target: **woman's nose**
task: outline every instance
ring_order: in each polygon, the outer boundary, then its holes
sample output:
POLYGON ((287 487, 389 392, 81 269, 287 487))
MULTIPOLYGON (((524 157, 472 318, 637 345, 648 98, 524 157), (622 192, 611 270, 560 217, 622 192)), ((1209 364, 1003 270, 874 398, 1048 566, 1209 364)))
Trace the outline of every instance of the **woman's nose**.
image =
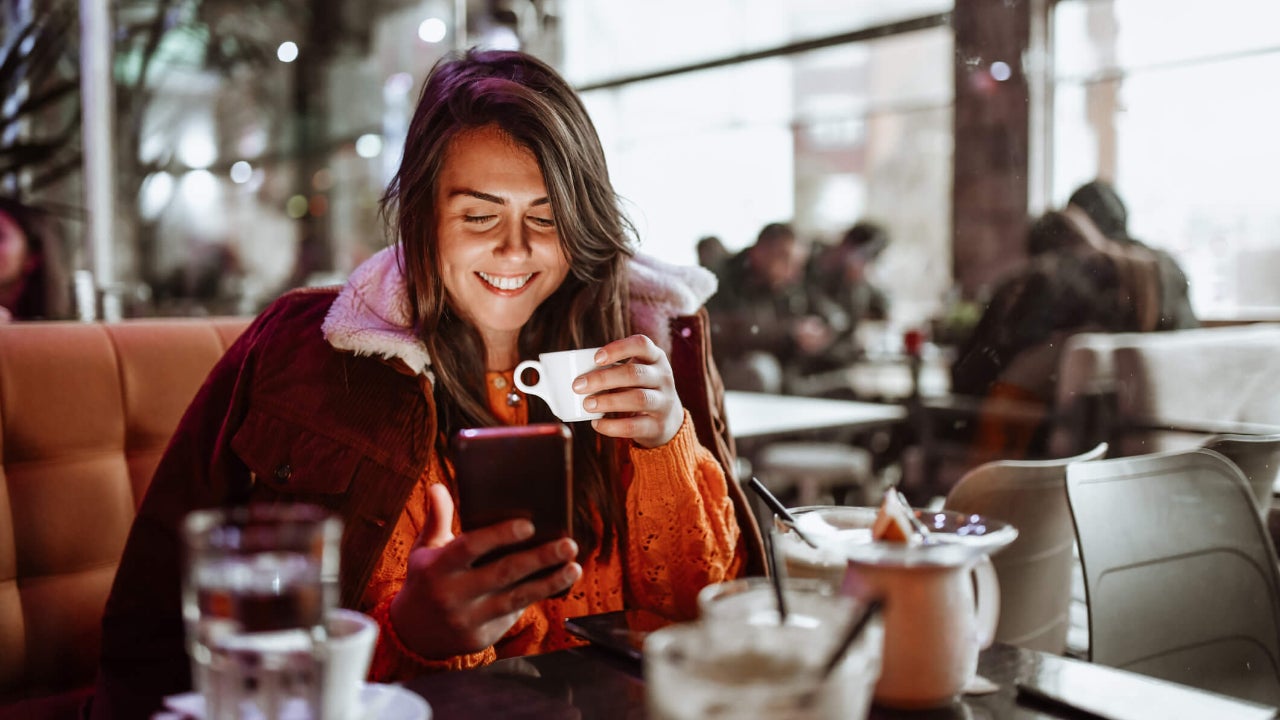
POLYGON ((531 249, 523 223, 515 222, 508 224, 506 231, 501 235, 498 246, 494 249, 497 254, 529 255, 531 249))

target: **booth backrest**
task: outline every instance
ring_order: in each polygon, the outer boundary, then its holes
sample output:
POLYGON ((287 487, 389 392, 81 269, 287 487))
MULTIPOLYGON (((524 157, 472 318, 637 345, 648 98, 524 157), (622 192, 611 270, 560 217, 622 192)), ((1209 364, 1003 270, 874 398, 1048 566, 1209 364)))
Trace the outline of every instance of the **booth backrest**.
POLYGON ((81 687, 92 681, 99 653, 101 613, 135 512, 176 424, 213 365, 251 320, 247 318, 185 319, 131 320, 104 324, 58 323, 17 323, 0 326, 0 704, 81 687))
POLYGON ((1069 455, 1104 440, 1111 444, 1113 456, 1125 456, 1196 447, 1217 433, 1273 433, 1280 429, 1280 323, 1263 323, 1162 332, 1110 334, 1083 333, 1073 336, 1067 344, 1060 364, 1056 403, 1061 417, 1054 450, 1069 455))

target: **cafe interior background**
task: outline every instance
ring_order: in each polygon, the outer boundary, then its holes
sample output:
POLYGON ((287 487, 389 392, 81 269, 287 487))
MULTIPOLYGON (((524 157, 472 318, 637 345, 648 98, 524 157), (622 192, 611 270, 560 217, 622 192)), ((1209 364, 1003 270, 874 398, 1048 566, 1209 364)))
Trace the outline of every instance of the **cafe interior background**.
POLYGON ((428 69, 457 46, 523 48, 551 62, 579 89, 602 135, 616 188, 637 226, 643 251, 673 262, 693 263, 697 238, 715 234, 732 251, 748 246, 765 223, 790 220, 804 238, 831 243, 860 218, 883 223, 892 239, 875 270, 892 297, 891 316, 880 326, 879 349, 898 351, 904 330, 925 330, 930 357, 945 365, 947 344, 972 326, 998 279, 1025 264, 1028 218, 1064 205, 1073 188, 1098 176, 1113 181, 1129 208, 1131 234, 1175 256, 1187 274, 1195 313, 1208 325, 1280 319, 1280 203, 1275 202, 1280 153, 1280 95, 1269 90, 1280 75, 1280 6, 1269 0, 790 0, 415 0, 117 0, 21 0, 4 4, 0 182, 5 192, 57 212, 83 318, 252 314, 289 287, 337 282, 388 241, 377 202, 397 163, 410 112, 428 69))

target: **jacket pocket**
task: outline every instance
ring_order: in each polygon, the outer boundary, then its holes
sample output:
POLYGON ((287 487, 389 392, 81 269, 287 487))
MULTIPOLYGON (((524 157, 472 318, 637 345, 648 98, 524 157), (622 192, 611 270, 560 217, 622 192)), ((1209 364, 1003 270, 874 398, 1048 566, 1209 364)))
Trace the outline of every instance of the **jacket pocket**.
POLYGON ((258 409, 251 409, 245 420, 232 439, 231 448, 254 475, 256 485, 284 493, 332 495, 346 492, 363 458, 361 453, 347 445, 295 422, 258 409))

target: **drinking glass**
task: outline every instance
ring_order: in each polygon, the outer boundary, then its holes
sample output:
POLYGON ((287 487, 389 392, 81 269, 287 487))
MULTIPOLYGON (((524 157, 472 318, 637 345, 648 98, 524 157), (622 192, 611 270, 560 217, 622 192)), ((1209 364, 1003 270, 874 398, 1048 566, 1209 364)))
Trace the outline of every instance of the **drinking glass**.
POLYGON ((825 657, 811 646, 815 630, 790 624, 750 626, 735 635, 720 635, 711 643, 703 622, 672 625, 649 634, 644 645, 644 669, 648 717, 658 720, 743 720, 761 718, 780 720, 862 720, 868 713, 877 665, 869 660, 867 647, 855 647, 847 658, 832 674, 824 678, 820 672, 825 657))
POLYGON ((320 507, 298 504, 275 504, 201 510, 189 514, 184 523, 184 538, 187 554, 183 583, 183 612, 194 681, 206 702, 206 720, 237 720, 248 716, 269 719, 320 718, 326 658, 326 616, 336 603, 341 522, 320 507))

